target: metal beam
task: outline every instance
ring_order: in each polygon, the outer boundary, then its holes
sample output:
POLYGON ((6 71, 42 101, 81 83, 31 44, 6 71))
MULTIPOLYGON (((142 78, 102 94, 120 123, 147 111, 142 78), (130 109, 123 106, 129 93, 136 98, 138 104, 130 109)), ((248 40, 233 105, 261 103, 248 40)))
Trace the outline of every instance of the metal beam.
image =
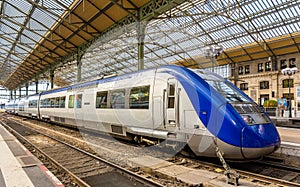
MULTIPOLYGON (((122 19, 101 33, 99 33, 99 36, 94 38, 91 40, 85 43, 80 45, 77 50, 74 50, 67 55, 57 60, 49 66, 45 67, 46 68, 37 75, 39 75, 45 72, 50 67, 55 67, 66 62, 77 59, 76 58, 76 57, 78 49, 83 50, 85 50, 91 46, 96 41, 101 38, 110 37, 112 33, 117 32, 116 29, 126 25, 129 25, 136 22, 135 17, 134 19, 133 15, 138 15, 138 11, 136 11, 122 19)), ((148 21, 154 18, 155 18, 164 12, 173 8, 174 7, 186 1, 182 0, 162 0, 158 2, 154 1, 156 0, 151 0, 151 1, 140 8, 141 14, 140 21, 148 21)), ((33 79, 36 75, 32 75, 32 76, 18 84, 18 85, 22 85, 23 84, 29 80, 33 79)), ((94 17, 93 18, 92 20, 97 18, 101 13, 105 12, 103 8, 103 11, 94 17)), ((110 3, 112 4, 108 6, 111 6, 115 3, 110 3)), ((27 1, 31 2, 30 0, 27 1)))

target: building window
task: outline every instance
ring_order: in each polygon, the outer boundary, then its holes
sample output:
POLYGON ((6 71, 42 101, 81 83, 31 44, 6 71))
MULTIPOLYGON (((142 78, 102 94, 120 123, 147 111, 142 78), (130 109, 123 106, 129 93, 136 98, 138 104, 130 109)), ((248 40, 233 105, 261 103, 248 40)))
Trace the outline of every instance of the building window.
POLYGON ((269 89, 269 81, 263 81, 261 82, 260 83, 260 89, 269 89))
POLYGON ((249 74, 250 72, 250 65, 246 65, 245 68, 245 74, 249 74))
POLYGON ((238 74, 241 75, 243 74, 243 66, 239 66, 238 70, 238 74))
POLYGON ((289 67, 291 68, 296 67, 296 59, 295 58, 291 58, 290 60, 289 58, 289 67))
POLYGON ((283 98, 286 98, 289 106, 289 98, 291 98, 291 100, 294 100, 294 93, 289 93, 291 94, 287 93, 283 93, 283 98))
POLYGON ((266 62, 265 65, 265 71, 271 71, 271 62, 266 62))
POLYGON ((286 79, 282 81, 282 86, 283 88, 287 88, 292 87, 290 88, 294 87, 293 83, 293 79, 286 79))
POLYGON ((284 60, 280 60, 280 68, 282 69, 287 68, 287 66, 286 59, 282 59, 284 60))
POLYGON ((248 83, 241 83, 240 85, 240 89, 243 90, 248 90, 248 83))
POLYGON ((264 64, 263 63, 259 63, 258 66, 258 72, 263 72, 264 64))

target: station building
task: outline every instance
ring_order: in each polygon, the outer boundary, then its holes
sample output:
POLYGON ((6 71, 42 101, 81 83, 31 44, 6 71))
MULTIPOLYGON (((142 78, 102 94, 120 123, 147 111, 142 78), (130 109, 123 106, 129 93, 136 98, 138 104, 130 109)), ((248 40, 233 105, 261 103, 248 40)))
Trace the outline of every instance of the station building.
POLYGON ((256 102, 263 107, 263 103, 268 100, 273 100, 277 101, 280 99, 286 99, 288 106, 291 98, 293 116, 299 116, 300 114, 297 115, 297 111, 300 111, 300 73, 296 72, 295 74, 289 75, 283 75, 282 70, 286 68, 300 67, 300 56, 299 52, 294 54, 291 54, 279 56, 275 58, 268 58, 256 60, 249 62, 242 62, 238 64, 237 68, 234 69, 232 68, 230 79, 232 80, 237 79, 237 86, 242 90, 256 102))

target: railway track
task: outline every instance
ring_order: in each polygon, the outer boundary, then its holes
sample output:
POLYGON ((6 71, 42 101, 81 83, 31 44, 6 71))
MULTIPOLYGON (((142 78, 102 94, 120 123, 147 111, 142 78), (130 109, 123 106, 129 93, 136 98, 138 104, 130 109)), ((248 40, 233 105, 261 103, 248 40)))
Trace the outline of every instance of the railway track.
MULTIPOLYGON (((231 163, 230 162, 230 166, 234 169, 236 169, 241 176, 241 178, 258 184, 258 185, 269 186, 300 186, 299 179, 300 181, 299 172, 300 174, 300 169, 296 167, 291 168, 284 165, 284 167, 279 163, 270 162, 266 160, 262 160, 261 162, 237 163, 239 164, 231 163), (268 165, 268 167, 265 166, 268 165)), ((197 159, 189 158, 185 156, 178 156, 178 155, 168 160, 176 164, 181 165, 192 168, 201 169, 212 171, 222 172, 221 166, 217 164, 210 163, 210 160, 206 161, 197 159)), ((55 131, 58 129, 52 126, 50 127, 55 131)), ((120 154, 122 154, 121 152, 125 150, 120 150, 120 154)), ((83 179, 88 177, 82 176, 83 179)), ((165 179, 160 179, 156 181, 164 180, 165 179)), ((166 180, 166 184, 170 182, 166 180)), ((220 161, 216 160, 216 163, 220 161)), ((73 133, 69 132, 70 133, 73 135, 73 133)))
MULTIPOLYGON (((237 171, 240 175, 240 179, 244 179, 250 181, 259 185, 268 186, 288 186, 295 187, 300 186, 300 168, 298 167, 289 166, 263 160, 262 161, 242 162, 241 163, 235 162, 230 162, 229 164, 231 168, 237 171)), ((199 169, 203 169, 211 171, 223 172, 223 168, 217 159, 213 160, 209 159, 210 160, 195 158, 188 158, 185 156, 180 155, 170 160, 168 160, 179 165, 182 165, 187 167, 199 169)))
POLYGON ((116 165, 110 162, 60 140, 28 127, 22 125, 15 121, 10 120, 6 118, 0 121, 2 125, 3 125, 17 137, 20 141, 24 143, 27 148, 35 153, 40 160, 42 156, 47 160, 49 168, 61 180, 67 186, 102 186, 106 185, 113 186, 162 186, 162 185, 137 174, 131 171, 116 165), (55 168, 52 168, 54 164, 55 168))

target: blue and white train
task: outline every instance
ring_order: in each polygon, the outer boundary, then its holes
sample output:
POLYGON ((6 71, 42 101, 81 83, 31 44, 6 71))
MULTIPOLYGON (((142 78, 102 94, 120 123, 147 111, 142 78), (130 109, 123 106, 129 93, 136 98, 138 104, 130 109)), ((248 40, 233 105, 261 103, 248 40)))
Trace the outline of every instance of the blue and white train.
POLYGON ((67 125, 75 125, 82 128, 109 133, 116 136, 153 144, 161 142, 177 142, 186 143, 196 156, 216 157, 216 145, 224 152, 224 159, 255 159, 274 152, 280 145, 280 137, 275 126, 265 112, 250 98, 227 80, 216 74, 202 70, 194 70, 172 65, 168 65, 157 68, 145 70, 123 75, 91 81, 48 91, 22 98, 15 101, 11 101, 7 111, 24 116, 34 117, 67 125))

